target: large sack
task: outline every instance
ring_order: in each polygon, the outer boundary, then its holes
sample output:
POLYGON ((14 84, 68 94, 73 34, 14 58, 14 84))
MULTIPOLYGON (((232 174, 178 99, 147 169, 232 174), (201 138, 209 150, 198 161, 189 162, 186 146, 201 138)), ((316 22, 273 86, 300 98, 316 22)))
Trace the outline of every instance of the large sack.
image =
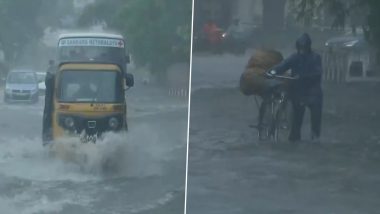
POLYGON ((249 60, 247 66, 245 67, 250 68, 261 68, 267 70, 279 63, 283 60, 283 57, 281 53, 277 51, 273 50, 269 50, 261 49, 262 50, 257 50, 249 60))
POLYGON ((247 68, 245 72, 241 75, 240 82, 240 88, 241 92, 245 95, 249 95, 258 94, 265 88, 265 81, 266 79, 263 73, 265 70, 261 68, 247 68))
POLYGON ((241 92, 245 95, 259 95, 263 93, 270 85, 273 81, 266 78, 264 74, 267 70, 279 63, 283 60, 283 58, 280 52, 272 50, 257 50, 254 54, 250 59, 243 74, 241 75, 240 82, 240 88, 241 92))

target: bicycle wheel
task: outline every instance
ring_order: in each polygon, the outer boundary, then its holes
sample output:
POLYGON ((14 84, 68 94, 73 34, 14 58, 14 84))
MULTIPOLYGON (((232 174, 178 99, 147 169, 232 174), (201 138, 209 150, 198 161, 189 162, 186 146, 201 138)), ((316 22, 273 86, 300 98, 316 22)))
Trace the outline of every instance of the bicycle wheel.
POLYGON ((290 103, 285 100, 282 100, 276 103, 275 116, 274 138, 274 142, 284 142, 287 140, 290 133, 292 117, 292 107, 290 103))
POLYGON ((258 132, 259 140, 263 141, 264 140, 269 140, 273 134, 274 114, 274 103, 271 101, 265 105, 262 117, 262 122, 260 126, 258 128, 258 132))

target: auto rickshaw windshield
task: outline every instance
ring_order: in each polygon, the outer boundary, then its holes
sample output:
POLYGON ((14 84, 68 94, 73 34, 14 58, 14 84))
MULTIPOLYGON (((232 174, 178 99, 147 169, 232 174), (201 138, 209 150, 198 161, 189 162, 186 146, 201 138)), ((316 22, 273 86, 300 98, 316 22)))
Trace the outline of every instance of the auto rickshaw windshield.
POLYGON ((120 73, 115 71, 79 71, 69 70, 67 71, 63 71, 60 76, 59 93, 59 100, 62 102, 80 102, 103 103, 118 103, 123 101, 123 87, 120 73))

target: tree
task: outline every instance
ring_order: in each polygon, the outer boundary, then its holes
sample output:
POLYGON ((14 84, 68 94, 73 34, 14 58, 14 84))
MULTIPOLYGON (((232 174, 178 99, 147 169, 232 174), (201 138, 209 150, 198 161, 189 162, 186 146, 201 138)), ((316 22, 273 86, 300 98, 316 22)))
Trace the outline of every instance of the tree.
POLYGON ((0 0, 0 48, 4 53, 5 63, 10 64, 17 62, 26 53, 26 49, 32 46, 33 48, 40 47, 38 41, 42 38, 45 28, 50 27, 53 29, 61 27, 61 21, 63 17, 74 17, 75 14, 73 0, 35 0, 31 1, 21 0, 0 0))
POLYGON ((72 0, 42 0, 38 21, 42 26, 47 27, 57 28, 62 27, 62 21, 61 23, 62 18, 69 17, 74 17, 76 16, 74 6, 74 1, 72 0))
POLYGON ((285 20, 285 9, 286 1, 288 0, 262 0, 263 6, 263 23, 264 29, 270 30, 283 29, 285 20))
POLYGON ((355 32, 357 25, 361 25, 364 31, 367 40, 375 47, 377 51, 380 51, 380 0, 292 0, 295 1, 298 9, 298 15, 299 19, 307 19, 311 12, 315 13, 317 9, 318 10, 325 9, 334 19, 332 23, 332 27, 341 27, 346 25, 346 20, 350 17, 352 21, 353 32, 355 32))
POLYGON ((5 56, 4 56, 6 61, 10 62, 14 61, 21 52, 25 45, 34 40, 42 36, 42 27, 38 24, 37 19, 39 13, 39 9, 41 5, 41 0, 30 1, 18 0, 0 0, 0 28, 3 30, 0 30, 0 47, 3 51, 5 56))
POLYGON ((82 13, 79 18, 78 23, 79 26, 89 26, 95 23, 105 21, 108 23, 112 23, 116 16, 120 11, 122 7, 126 4, 125 0, 98 0, 93 3, 86 6, 82 12, 82 13))
POLYGON ((164 71, 171 64, 180 61, 188 61, 190 53, 191 17, 191 0, 112 0, 111 2, 103 0, 98 0, 95 4, 88 6, 85 10, 80 20, 81 26, 89 25, 104 20, 111 29, 115 29, 123 33, 125 36, 133 57, 137 65, 149 65, 153 71, 164 71), (120 8, 115 12, 113 8, 120 8), (114 12, 106 12, 109 10, 114 12))
POLYGON ((318 0, 310 0, 312 1, 306 0, 290 0, 289 3, 291 6, 292 11, 295 15, 295 19, 299 22, 306 28, 311 27, 316 16, 321 13, 322 7, 322 2, 324 1, 318 0))
MULTIPOLYGON (((369 13, 367 18, 368 22, 368 26, 369 27, 365 28, 366 35, 368 39, 376 48, 380 53, 380 1, 376 0, 367 0, 367 5, 369 9, 369 13)), ((378 58, 380 58, 379 55, 378 58)), ((380 61, 380 59, 377 60, 380 61)))

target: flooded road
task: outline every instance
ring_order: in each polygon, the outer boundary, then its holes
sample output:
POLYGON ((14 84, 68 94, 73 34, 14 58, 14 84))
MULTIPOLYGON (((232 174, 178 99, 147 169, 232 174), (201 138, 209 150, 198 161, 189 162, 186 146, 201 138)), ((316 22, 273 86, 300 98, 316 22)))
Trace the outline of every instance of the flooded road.
POLYGON ((378 98, 379 84, 348 84, 344 85, 324 84, 325 98, 323 120, 322 145, 312 144, 308 139, 310 126, 307 115, 303 130, 304 141, 298 146, 288 144, 272 145, 258 141, 257 131, 248 126, 256 123, 258 110, 253 97, 242 96, 238 88, 238 80, 246 62, 246 57, 225 56, 197 56, 193 57, 192 92, 190 127, 188 188, 187 214, 205 213, 210 214, 290 213, 294 214, 309 213, 315 214, 326 213, 348 213, 352 214, 369 213, 378 213, 380 194, 380 173, 379 169, 380 153, 380 102, 378 98))
POLYGON ((6 104, 2 102, 2 90, 0 96, 0 207, 3 213, 31 214, 38 213, 140 213, 148 214, 161 213, 182 213, 184 205, 187 116, 187 99, 180 97, 167 97, 167 91, 136 83, 136 87, 128 91, 128 102, 129 132, 125 135, 109 135, 95 145, 91 144, 82 146, 74 150, 67 146, 76 142, 62 142, 59 152, 61 156, 53 156, 49 150, 42 147, 41 138, 41 126, 43 107, 43 98, 36 104, 6 104), (111 170, 104 170, 104 160, 110 160, 118 164, 111 170), (86 160, 81 159, 85 154, 86 160))

